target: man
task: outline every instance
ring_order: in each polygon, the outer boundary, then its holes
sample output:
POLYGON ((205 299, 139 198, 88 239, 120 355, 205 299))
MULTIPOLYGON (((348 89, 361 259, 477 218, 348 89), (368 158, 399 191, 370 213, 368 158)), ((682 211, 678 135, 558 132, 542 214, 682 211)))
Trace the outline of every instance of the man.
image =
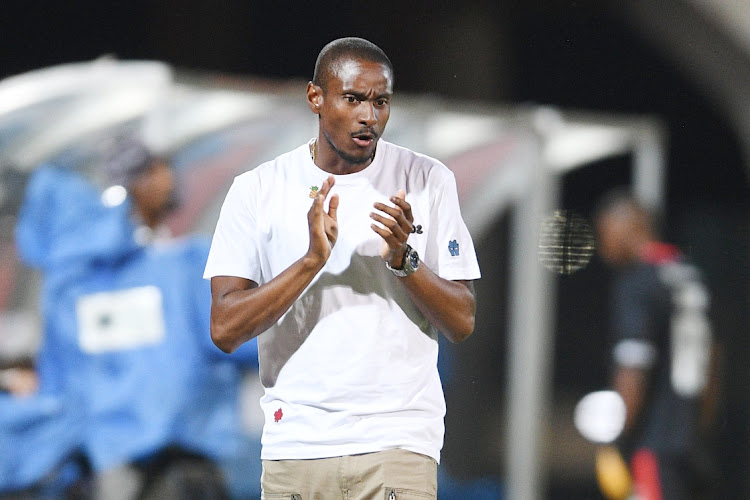
POLYGON ((445 405, 437 369, 437 330, 456 343, 471 335, 474 326, 475 300, 471 281, 480 277, 472 241, 460 215, 454 177, 444 165, 433 159, 380 140, 389 117, 394 77, 392 65, 381 49, 362 38, 344 38, 333 41, 321 50, 307 92, 308 105, 320 122, 317 138, 236 178, 222 207, 204 276, 212 281, 211 335, 215 343, 228 353, 257 335, 261 377, 266 392, 261 401, 266 420, 262 443, 264 498, 357 498, 436 498, 436 464, 442 444, 445 405))
POLYGON ((623 454, 629 461, 636 494, 644 500, 692 498, 696 474, 691 462, 697 447, 699 408, 707 383, 711 353, 711 333, 708 318, 709 297, 698 270, 685 259, 675 247, 658 242, 652 220, 647 211, 625 192, 615 191, 603 198, 595 216, 600 256, 618 270, 613 291, 614 388, 623 398, 626 408, 626 420, 624 433, 618 443, 623 454))
POLYGON ((42 270, 45 324, 44 343, 37 364, 42 392, 62 395, 76 418, 68 433, 75 432, 78 447, 84 452, 94 474, 93 497, 105 499, 194 498, 227 498, 227 489, 217 463, 234 455, 240 443, 237 359, 253 364, 255 355, 252 343, 234 360, 218 350, 208 339, 210 290, 200 275, 208 253, 208 242, 199 237, 170 238, 163 221, 174 205, 175 178, 167 162, 157 157, 139 140, 122 136, 109 148, 105 165, 108 179, 127 192, 125 199, 102 193, 78 174, 59 168, 40 168, 29 182, 17 229, 17 245, 24 261, 42 270))

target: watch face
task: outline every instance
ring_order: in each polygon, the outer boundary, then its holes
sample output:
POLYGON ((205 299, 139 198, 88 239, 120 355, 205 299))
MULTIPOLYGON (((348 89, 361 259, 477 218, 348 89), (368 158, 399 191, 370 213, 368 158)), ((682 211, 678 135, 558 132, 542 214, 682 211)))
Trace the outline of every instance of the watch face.
POLYGON ((409 258, 410 264, 413 269, 417 268, 419 264, 419 259, 418 255, 416 251, 412 251, 409 256, 409 258))

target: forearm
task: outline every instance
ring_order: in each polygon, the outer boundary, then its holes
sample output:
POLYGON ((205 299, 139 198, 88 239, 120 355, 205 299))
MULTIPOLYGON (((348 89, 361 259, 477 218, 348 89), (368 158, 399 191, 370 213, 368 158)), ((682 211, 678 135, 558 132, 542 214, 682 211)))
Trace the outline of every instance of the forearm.
POLYGON ((437 275, 425 265, 421 265, 415 273, 409 276, 397 279, 401 281, 412 301, 432 325, 442 332, 452 342, 460 342, 466 339, 474 330, 475 318, 475 300, 472 281, 454 281, 443 279, 437 275))
POLYGON ((626 412, 625 431, 629 430, 634 427, 641 413, 645 398, 647 379, 647 371, 640 368, 618 367, 614 377, 614 388, 622 397, 626 407, 626 412))
POLYGON ((222 351, 232 352, 245 342, 255 337, 275 324, 297 299, 311 282, 322 267, 322 264, 306 256, 298 260, 272 280, 260 286, 250 282, 251 286, 241 289, 231 286, 222 290, 221 281, 224 277, 212 278, 213 297, 211 311, 211 336, 213 341, 222 351))
POLYGON ((214 276, 211 281, 212 295, 211 318, 211 336, 214 343, 223 351, 230 352, 235 350, 243 343, 255 337, 275 324, 298 298, 326 263, 338 236, 337 211, 339 199, 336 193, 330 197, 328 211, 323 206, 335 181, 334 176, 329 176, 322 184, 308 212, 309 246, 305 255, 268 282, 260 286, 247 279, 228 276, 214 276))

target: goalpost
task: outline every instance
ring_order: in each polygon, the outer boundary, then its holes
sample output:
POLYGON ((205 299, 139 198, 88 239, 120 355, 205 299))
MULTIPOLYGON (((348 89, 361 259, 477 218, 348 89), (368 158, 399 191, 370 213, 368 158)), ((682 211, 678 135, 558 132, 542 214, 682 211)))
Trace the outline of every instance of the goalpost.
POLYGON ((544 498, 545 467, 542 445, 551 392, 553 352, 553 318, 555 310, 556 275, 545 270, 539 263, 540 229, 544 219, 557 205, 562 175, 595 160, 628 153, 632 155, 633 191, 642 202, 658 212, 663 208, 665 169, 663 128, 654 120, 643 118, 623 119, 563 114, 543 107, 531 113, 530 120, 531 129, 535 130, 539 156, 529 167, 523 195, 518 198, 512 226, 511 269, 511 315, 510 324, 506 443, 506 473, 507 497, 511 500, 531 500, 544 498))

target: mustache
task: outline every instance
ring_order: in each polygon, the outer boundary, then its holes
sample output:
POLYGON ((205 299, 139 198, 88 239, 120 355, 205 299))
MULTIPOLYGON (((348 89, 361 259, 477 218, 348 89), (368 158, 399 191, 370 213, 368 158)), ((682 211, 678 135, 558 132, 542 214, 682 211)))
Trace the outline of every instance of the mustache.
POLYGON ((372 128, 366 127, 368 128, 363 128, 351 134, 352 137, 362 137, 370 139, 378 139, 380 134, 372 128))

